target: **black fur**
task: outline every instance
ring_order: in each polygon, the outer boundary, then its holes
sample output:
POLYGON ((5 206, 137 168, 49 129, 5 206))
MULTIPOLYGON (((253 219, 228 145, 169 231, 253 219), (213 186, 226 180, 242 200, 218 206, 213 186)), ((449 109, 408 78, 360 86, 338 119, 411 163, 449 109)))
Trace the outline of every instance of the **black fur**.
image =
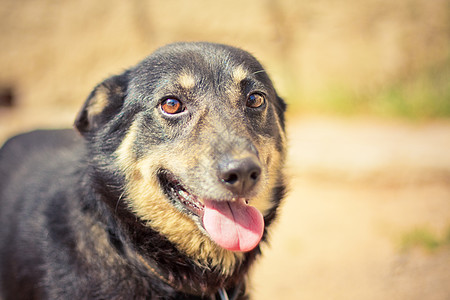
MULTIPOLYGON (((130 210, 126 194, 126 177, 117 167, 115 153, 129 130, 132 123, 139 124, 139 136, 132 147, 133 155, 137 158, 145 157, 154 146, 175 143, 182 138, 189 145, 196 145, 202 136, 206 120, 217 121, 219 117, 234 122, 243 122, 243 129, 254 141, 249 142, 230 128, 218 133, 211 129, 205 136, 220 134, 230 142, 224 144, 210 139, 209 149, 201 149, 213 156, 225 153, 231 149, 258 149, 259 138, 264 136, 272 138, 277 150, 284 156, 283 142, 285 104, 276 94, 271 82, 258 62, 246 52, 228 46, 204 43, 171 44, 157 51, 139 64, 120 75, 109 78, 94 89, 75 120, 76 130, 36 131, 11 138, 0 150, 0 299, 209 299, 221 288, 227 289, 229 296, 235 292, 239 299, 247 299, 244 281, 249 268, 260 253, 259 246, 246 254, 243 262, 237 265, 231 274, 225 277, 219 268, 206 268, 196 263, 161 234, 145 224, 130 210), (211 101, 210 107, 206 107, 208 118, 199 118, 195 126, 190 126, 194 117, 163 118, 154 112, 160 100, 167 96, 183 97, 193 107, 203 107, 205 102, 214 97, 224 99, 229 79, 230 67, 241 63, 253 72, 252 79, 241 86, 244 95, 253 89, 264 90, 269 105, 263 113, 251 112, 245 113, 248 120, 242 119, 243 113, 232 108, 227 102, 211 101), (171 74, 177 74, 182 68, 202 76, 198 87, 189 94, 173 86, 171 74), (106 104, 99 102, 101 112, 91 109, 99 93, 108 100, 106 104), (275 125, 278 121, 283 132, 275 125)), ((264 241, 268 227, 276 216, 279 204, 284 195, 284 181, 281 166, 276 173, 277 179, 271 193, 272 209, 265 217, 264 241)), ((200 190, 202 186, 211 185, 207 166, 194 165, 190 177, 192 188, 200 190)), ((213 187, 211 191, 224 199, 236 196, 221 187, 213 187)))

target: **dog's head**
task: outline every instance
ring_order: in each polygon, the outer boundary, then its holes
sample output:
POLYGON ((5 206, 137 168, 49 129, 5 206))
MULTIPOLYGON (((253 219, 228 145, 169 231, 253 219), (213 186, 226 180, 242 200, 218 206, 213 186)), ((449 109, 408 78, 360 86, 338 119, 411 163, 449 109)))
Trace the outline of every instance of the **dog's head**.
POLYGON ((242 50, 224 45, 204 43, 179 43, 162 47, 137 65, 118 76, 111 77, 94 89, 75 121, 76 128, 87 139, 93 165, 100 174, 102 183, 97 185, 101 190, 117 189, 121 199, 113 199, 124 203, 143 223, 162 234, 181 251, 200 263, 230 268, 243 257, 243 253, 257 247, 263 237, 266 228, 273 218, 282 196, 284 185, 282 172, 285 153, 284 112, 286 104, 278 96, 266 72, 254 57, 242 50))

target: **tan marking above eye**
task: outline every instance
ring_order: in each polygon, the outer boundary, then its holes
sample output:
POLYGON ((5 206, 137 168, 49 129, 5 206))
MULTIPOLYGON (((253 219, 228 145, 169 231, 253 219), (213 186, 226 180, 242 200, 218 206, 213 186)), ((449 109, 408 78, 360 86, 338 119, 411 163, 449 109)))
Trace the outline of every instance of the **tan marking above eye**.
POLYGON ((242 65, 238 65, 240 66, 235 67, 232 72, 232 77, 234 81, 236 84, 240 84, 241 81, 248 77, 249 73, 247 69, 245 69, 242 65))
POLYGON ((193 88, 195 85, 195 78, 192 74, 186 73, 181 73, 178 78, 178 83, 179 83, 181 87, 187 90, 193 88))

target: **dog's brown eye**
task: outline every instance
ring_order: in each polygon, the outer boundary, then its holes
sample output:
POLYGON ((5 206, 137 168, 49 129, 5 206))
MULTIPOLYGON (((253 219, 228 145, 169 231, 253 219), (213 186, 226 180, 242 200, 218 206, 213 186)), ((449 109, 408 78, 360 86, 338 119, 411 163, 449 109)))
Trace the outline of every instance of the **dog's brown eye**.
POLYGON ((252 108, 258 108, 262 106, 265 102, 265 100, 264 96, 258 93, 252 93, 247 99, 246 106, 252 108))
POLYGON ((182 104, 179 100, 172 98, 171 98, 164 100, 161 104, 161 108, 164 113, 171 114, 175 114, 180 113, 184 111, 184 108, 182 104))

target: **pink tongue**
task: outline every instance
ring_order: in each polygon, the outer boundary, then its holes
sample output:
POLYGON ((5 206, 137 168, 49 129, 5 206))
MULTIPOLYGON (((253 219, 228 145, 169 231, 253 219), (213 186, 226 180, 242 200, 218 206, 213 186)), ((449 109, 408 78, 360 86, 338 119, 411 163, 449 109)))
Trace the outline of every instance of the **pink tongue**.
POLYGON ((210 236, 218 245, 228 250, 245 252, 251 250, 257 246, 262 237, 264 229, 264 222, 262 214, 255 208, 246 204, 242 198, 232 202, 226 201, 214 201, 204 200, 204 207, 203 225, 210 236))

